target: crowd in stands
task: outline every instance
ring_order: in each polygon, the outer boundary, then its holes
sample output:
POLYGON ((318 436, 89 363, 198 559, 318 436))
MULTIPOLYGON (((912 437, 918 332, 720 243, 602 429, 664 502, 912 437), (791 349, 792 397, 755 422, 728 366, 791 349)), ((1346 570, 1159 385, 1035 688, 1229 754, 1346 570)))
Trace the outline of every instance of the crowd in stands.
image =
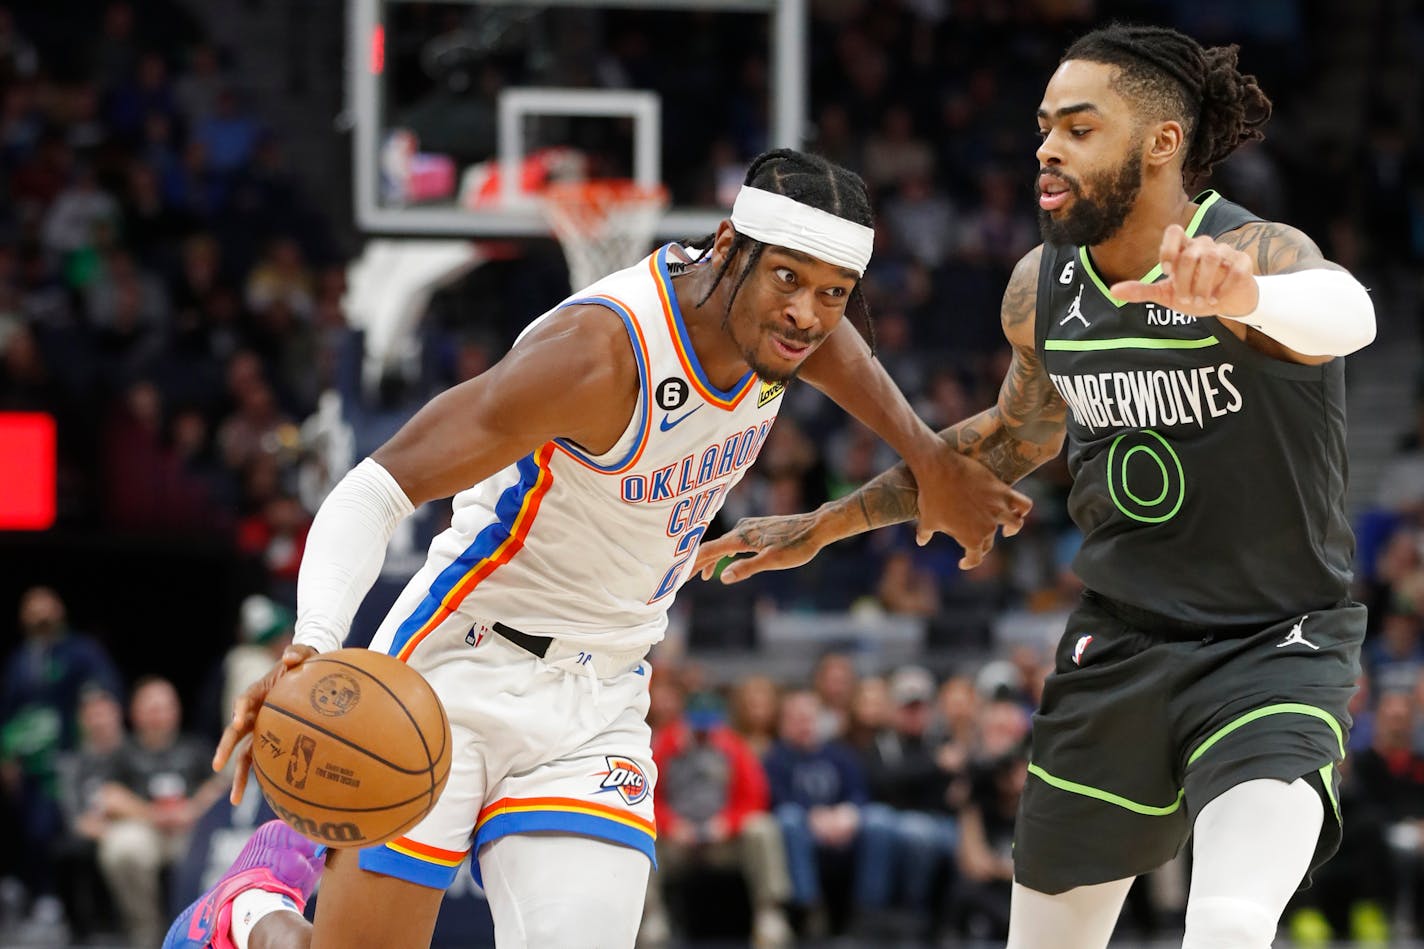
MULTIPOLYGON (((197 633, 231 645, 211 695, 227 695, 271 661, 289 633, 295 578, 316 498, 305 484, 302 424, 361 351, 344 315, 345 265, 355 241, 319 213, 223 51, 173 3, 89 0, 63 12, 38 3, 0 6, 0 411, 47 411, 59 422, 59 531, 129 540, 157 537, 218 543, 253 569, 247 586, 197 633)), ((1024 740, 1051 649, 1040 641, 1011 653, 993 634, 1006 609, 1052 615, 1077 597, 1061 460, 1025 484, 1037 503, 1029 528, 965 573, 949 540, 918 548, 906 531, 888 530, 841 544, 801 571, 756 578, 734 591, 694 582, 685 592, 695 656, 670 655, 653 678, 661 873, 649 889, 646 940, 707 927, 687 889, 729 876, 746 889, 746 926, 773 943, 792 932, 997 935, 1005 928, 1014 806, 1025 779, 1024 740), (695 647, 755 646, 756 615, 845 610, 919 618, 944 661, 889 667, 836 651, 794 676, 710 682, 695 647)), ((1384 333, 1417 343, 1424 202, 1408 170, 1421 160, 1420 74, 1392 72, 1350 107, 1348 136, 1311 114, 1329 82, 1322 2, 1288 0, 1260 5, 1181 0, 1041 2, 816 0, 811 35, 813 147, 864 175, 877 201, 877 252, 865 282, 881 359, 932 425, 946 425, 991 405, 1006 363, 996 310, 1009 268, 1037 239, 1028 196, 1036 98, 1068 36, 1115 13, 1179 25, 1208 42, 1234 41, 1279 105, 1267 142, 1235 156, 1213 184, 1265 214, 1300 225, 1374 288, 1384 333)), ((0 694, 0 929, 18 919, 83 935, 116 929, 143 946, 166 918, 164 868, 221 782, 206 771, 217 716, 180 703, 194 686, 119 672, 141 667, 143 648, 114 617, 91 639, 69 625, 67 613, 96 613, 80 590, 39 587, 0 607, 16 616, 0 694)), ((1344 848, 1287 917, 1298 940, 1424 929, 1424 384, 1414 427, 1382 474, 1377 502, 1360 514, 1359 594, 1373 616, 1342 791, 1348 822, 1344 848)), ((365 444, 433 392, 480 372, 551 299, 558 253, 533 247, 525 258, 492 262, 434 299, 415 378, 391 379, 369 400, 365 444)), ((740 68, 686 69, 682 56, 719 56, 737 43, 687 50, 676 36, 608 44, 625 75, 713 107, 680 110, 699 121, 677 188, 709 201, 767 141, 754 43, 740 68)), ((895 461, 883 445, 804 387, 791 387, 777 428, 724 516, 801 511, 850 490, 895 461)), ((1172 924, 1182 869, 1133 892, 1137 929, 1172 924)), ((1383 50, 1424 36, 1418 11, 1367 31, 1383 50)))

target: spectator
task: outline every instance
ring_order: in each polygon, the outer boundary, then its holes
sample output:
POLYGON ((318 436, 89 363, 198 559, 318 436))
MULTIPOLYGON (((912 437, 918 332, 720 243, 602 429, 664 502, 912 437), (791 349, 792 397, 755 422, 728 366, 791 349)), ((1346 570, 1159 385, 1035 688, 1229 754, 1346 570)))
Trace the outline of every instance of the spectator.
POLYGON ((314 303, 314 280, 303 259, 300 247, 293 239, 284 237, 272 242, 264 257, 249 275, 246 288, 246 304, 254 312, 264 311, 273 301, 282 301, 293 312, 303 317, 310 317, 314 303))
POLYGON ((122 708, 116 696, 101 685, 85 685, 80 698, 79 721, 81 735, 79 749, 62 755, 59 764, 59 797, 66 829, 56 849, 66 913, 72 936, 80 941, 109 928, 113 902, 99 868, 97 846, 109 824, 103 810, 104 786, 112 779, 117 759, 125 740, 122 708))
POLYGON ((283 599, 294 600, 297 574, 312 519, 297 499, 283 493, 264 501, 259 511, 238 523, 237 548, 260 562, 265 571, 268 584, 274 592, 282 592, 283 599))
POLYGON ((959 775, 942 767, 937 756, 937 743, 930 730, 936 685, 933 675, 921 666, 901 666, 890 676, 889 689, 892 709, 889 727, 879 732, 867 751, 866 766, 872 799, 892 809, 895 829, 897 881, 902 903, 909 912, 929 919, 936 881, 952 873, 959 828, 950 808, 952 783, 959 775))
POLYGON ((753 675, 740 680, 733 691, 731 705, 731 726, 757 757, 764 760, 777 736, 779 709, 781 701, 778 687, 772 679, 763 675, 753 675))
POLYGON ((984 940, 1002 940, 1007 936, 1013 875, 1012 851, 1014 823, 1027 775, 1027 760, 1020 746, 984 763, 976 774, 970 800, 961 813, 958 861, 960 876, 953 914, 957 926, 968 938, 984 940))
POLYGON ((917 566, 911 552, 905 549, 899 549, 891 552, 886 558, 877 589, 879 603, 889 613, 908 616, 933 617, 939 610, 939 594, 937 584, 933 573, 917 566))
POLYGON ((175 83, 175 95, 182 112, 189 120, 200 123, 209 119, 216 113, 220 96, 227 83, 222 74, 221 64, 216 48, 208 43, 200 43, 192 48, 188 58, 188 71, 175 83))
POLYGON ((243 599, 240 611, 240 641, 227 651, 222 663, 221 721, 225 723, 232 712, 236 699, 246 687, 268 673, 292 639, 295 617, 293 611, 263 595, 255 594, 243 599))
POLYGON ((893 842, 891 825, 884 821, 864 821, 862 812, 869 799, 864 771, 852 751, 837 741, 825 741, 818 733, 819 703, 814 693, 803 691, 790 694, 782 701, 779 738, 763 758, 771 791, 771 804, 782 833, 792 885, 794 903, 801 911, 823 918, 829 910, 822 884, 823 869, 850 881, 851 910, 862 919, 885 904, 884 883, 889 876, 893 842))
POLYGON ((928 174, 916 171, 901 176, 896 193, 885 202, 882 219, 893 237, 897 251, 914 259, 926 267, 933 268, 942 265, 954 248, 957 235, 957 212, 949 198, 938 190, 928 174))
POLYGON ((1367 645, 1366 660, 1375 689, 1381 694, 1393 691, 1409 692, 1424 673, 1424 643, 1421 639, 1421 619, 1417 613, 1395 610, 1385 615, 1378 630, 1367 645))
POLYGON ((42 231, 44 247, 50 252, 60 257, 76 252, 91 245, 101 224, 114 225, 118 219, 119 206, 113 197, 99 187, 92 169, 86 164, 77 169, 71 185, 57 195, 45 218, 42 231))
POLYGON ((820 705, 819 735, 824 741, 844 736, 849 720, 851 703, 855 692, 857 676, 853 660, 845 653, 832 651, 824 654, 816 664, 813 674, 813 687, 820 705))
POLYGON ((39 585, 24 592, 19 604, 19 623, 22 641, 6 665, 0 700, 0 784, 18 816, 26 858, 19 863, 24 882, 35 901, 32 910, 36 921, 56 922, 63 916, 56 893, 52 852, 63 826, 56 791, 58 754, 77 747, 80 691, 92 682, 116 694, 120 683, 112 662, 97 642, 70 629, 64 603, 54 590, 39 585))
POLYGON ((1414 915, 1407 923, 1415 932, 1424 931, 1424 757, 1413 743, 1417 714, 1412 695, 1407 692, 1381 692, 1376 711, 1374 737, 1371 747, 1354 758, 1352 768, 1359 787, 1359 799, 1382 822, 1391 857, 1391 869, 1387 877, 1394 881, 1395 892, 1389 894, 1391 905, 1399 900, 1400 907, 1414 915))
POLYGON ((181 732, 181 707, 175 687, 165 679, 150 676, 136 684, 129 708, 133 735, 116 754, 112 781, 102 789, 102 811, 108 822, 97 844, 100 867, 118 906, 130 942, 137 946, 156 946, 161 942, 168 922, 161 884, 162 869, 179 861, 186 851, 188 835, 197 819, 227 788, 228 778, 211 772, 212 747, 181 732))
MULTIPOLYGON (((666 905, 666 892, 700 867, 740 870, 747 882, 754 909, 752 940, 759 946, 788 946, 791 932, 781 907, 791 895, 785 855, 776 823, 767 812, 769 797, 765 773, 754 755, 725 723, 720 701, 707 692, 687 699, 677 718, 665 722, 653 739, 653 757, 659 773, 655 812, 659 834, 657 842, 658 871, 650 876, 639 946, 664 946, 672 933, 666 905)), ((662 698, 666 705, 682 704, 682 694, 670 682, 662 698)))
POLYGON ((844 738, 845 743, 864 758, 877 735, 889 725, 891 710, 887 683, 883 677, 875 676, 859 679, 852 702, 849 722, 844 738))
POLYGON ((913 115, 907 106, 896 104, 886 109, 879 129, 868 138, 865 145, 865 161, 864 172, 867 184, 876 189, 892 187, 910 178, 929 181, 934 171, 934 156, 932 148, 922 139, 915 135, 913 115))
POLYGON ((215 114, 197 123, 193 141, 201 144, 212 168, 220 174, 229 176, 247 162, 257 145, 261 132, 261 126, 254 118, 242 111, 236 91, 230 86, 219 92, 215 114))

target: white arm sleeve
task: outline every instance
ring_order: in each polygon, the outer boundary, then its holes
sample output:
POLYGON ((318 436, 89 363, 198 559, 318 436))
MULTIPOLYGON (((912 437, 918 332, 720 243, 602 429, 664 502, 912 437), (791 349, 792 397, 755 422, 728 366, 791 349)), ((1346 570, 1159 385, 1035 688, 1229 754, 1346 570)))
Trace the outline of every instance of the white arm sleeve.
POLYGON ((1343 356, 1361 349, 1374 339, 1376 330, 1374 308, 1368 292, 1351 274, 1338 270, 1312 269, 1293 273, 1256 277, 1260 295, 1257 310, 1245 315, 1225 318, 1239 321, 1255 328, 1298 353, 1313 356, 1343 356))
POLYGON ((345 475, 320 506, 308 535, 297 584, 298 611, 294 641, 323 652, 340 648, 359 605, 378 576, 388 544, 400 521, 415 509, 390 472, 369 457, 345 475))

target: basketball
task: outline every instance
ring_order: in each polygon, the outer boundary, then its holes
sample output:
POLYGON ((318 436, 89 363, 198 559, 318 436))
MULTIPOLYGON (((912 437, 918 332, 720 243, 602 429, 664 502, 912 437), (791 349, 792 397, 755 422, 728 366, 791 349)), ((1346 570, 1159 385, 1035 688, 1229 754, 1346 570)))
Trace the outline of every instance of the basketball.
POLYGON ((443 706, 426 680, 415 670, 391 656, 365 649, 349 648, 315 656, 278 679, 258 713, 253 734, 253 772, 270 806, 293 828, 313 840, 332 847, 365 847, 391 840, 418 823, 433 807, 450 773, 451 733, 443 706))

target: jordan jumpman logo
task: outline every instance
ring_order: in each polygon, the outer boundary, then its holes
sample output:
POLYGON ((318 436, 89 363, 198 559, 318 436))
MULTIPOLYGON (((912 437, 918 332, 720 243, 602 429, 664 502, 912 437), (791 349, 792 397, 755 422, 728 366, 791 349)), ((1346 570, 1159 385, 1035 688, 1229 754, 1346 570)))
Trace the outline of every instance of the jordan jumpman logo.
POLYGON ((1305 639, 1303 635, 1303 625, 1308 617, 1308 614, 1300 619, 1292 628, 1284 640, 1276 644, 1276 648, 1280 648, 1286 646, 1294 644, 1302 644, 1307 646, 1313 650, 1318 650, 1319 646, 1305 639))

